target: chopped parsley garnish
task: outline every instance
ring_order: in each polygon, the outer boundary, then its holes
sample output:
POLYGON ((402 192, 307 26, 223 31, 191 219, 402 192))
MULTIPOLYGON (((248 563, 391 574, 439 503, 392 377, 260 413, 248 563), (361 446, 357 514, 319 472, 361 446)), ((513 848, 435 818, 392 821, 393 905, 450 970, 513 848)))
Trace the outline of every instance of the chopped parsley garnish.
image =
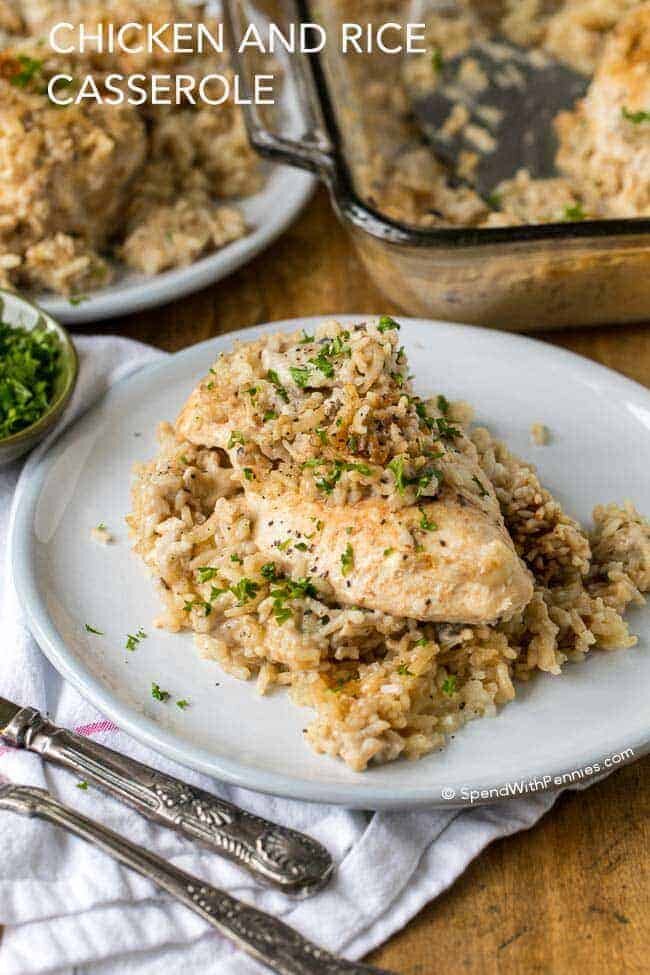
POLYGON ((32 58, 23 54, 19 54, 17 59, 21 67, 20 71, 13 75, 10 79, 10 83, 15 87, 26 88, 33 79, 41 72, 44 62, 41 60, 32 58))
POLYGON ((213 602, 222 595, 229 591, 228 588, 212 586, 209 598, 211 603, 213 602))
POLYGON ((294 548, 300 551, 306 551, 310 548, 309 547, 305 542, 299 542, 295 543, 294 548))
POLYGON ((230 435, 229 440, 227 445, 228 449, 231 449, 238 445, 244 445, 245 441, 244 436, 241 431, 233 430, 230 435))
POLYGON ((377 327, 380 333, 384 333, 391 330, 400 330, 400 325, 391 316, 381 316, 377 327))
POLYGON ((233 553, 230 557, 230 561, 234 563, 237 563, 242 564, 243 560, 240 555, 236 554, 238 553, 233 553))
POLYGON ((399 494, 403 496, 408 486, 415 486, 417 499, 421 496, 434 477, 442 481, 442 472, 434 468, 423 470, 413 477, 408 477, 405 472, 405 462, 403 454, 392 459, 387 468, 392 472, 395 479, 395 485, 399 494))
POLYGON ((344 577, 348 576, 352 571, 354 567, 354 552, 351 544, 348 543, 345 550, 341 556, 341 572, 344 577))
POLYGON ((409 670, 406 664, 403 663, 398 666, 397 670, 397 674, 401 676, 407 676, 412 677, 417 676, 413 672, 409 670))
POLYGON ((308 384, 311 371, 308 367, 300 367, 290 366, 289 371, 294 381, 299 388, 304 389, 308 384))
POLYGON ((426 404, 422 401, 416 401, 415 406, 416 413, 427 429, 431 430, 435 424, 435 420, 427 414, 426 404))
POLYGON ((299 344, 308 344, 314 341, 314 336, 308 334, 303 328, 302 337, 299 344))
POLYGON ((181 699, 176 701, 176 705, 179 709, 184 710, 188 707, 189 707, 190 702, 185 699, 181 699))
POLYGON ((273 419, 277 419, 278 415, 275 410, 267 410, 263 415, 263 422, 267 422, 273 419))
POLYGON ((106 525, 104 522, 100 522, 95 528, 99 531, 106 531, 107 529, 106 525))
POLYGON ((259 584, 245 577, 244 577, 235 585, 230 587, 230 591, 238 599, 238 606, 242 606, 256 596, 260 588, 259 584))
POLYGON ((289 397, 285 388, 282 384, 276 371, 270 369, 267 373, 267 378, 276 388, 280 397, 285 403, 289 403, 289 397))
POLYGON ((273 601, 273 613, 277 623, 282 625, 293 616, 292 610, 285 604, 289 600, 304 598, 316 598, 318 594, 314 585, 309 577, 294 580, 290 579, 280 579, 276 576, 274 580, 279 585, 270 591, 270 596, 273 601))
MULTIPOLYGON (((332 464, 328 474, 325 475, 315 482, 318 488, 328 494, 332 493, 336 485, 344 472, 356 472, 369 477, 372 473, 371 467, 363 463, 353 462, 347 462, 336 460, 332 464)), ((326 461, 316 459, 312 462, 307 462, 302 466, 322 466, 326 461)))
POLYGON ((457 428, 450 424, 446 417, 442 417, 436 418, 435 422, 437 429, 438 436, 442 439, 454 439, 460 436, 460 432, 457 428))
POLYGON ((428 518, 425 511, 421 511, 421 519, 419 525, 423 531, 430 532, 438 530, 438 527, 436 523, 428 518))
POLYGON ((472 481, 476 484, 478 488, 480 493, 480 497, 484 498, 488 496, 489 492, 485 488, 483 484, 477 476, 473 476, 472 481))
POLYGON ((292 618, 293 614, 292 610, 288 607, 285 604, 282 600, 274 600, 273 611, 274 617, 278 625, 283 625, 288 619, 292 618))
POLYGON ((260 570, 262 577, 270 581, 276 581, 278 578, 277 566, 272 561, 263 565, 260 570))
POLYGON ((249 481, 253 480, 254 478, 254 473, 252 469, 247 467, 243 469, 243 473, 245 478, 249 481))
POLYGON ((636 126, 645 122, 650 122, 650 110, 631 111, 626 106, 622 106, 622 117, 636 126))
POLYGON ((441 413, 446 416, 449 412, 450 404, 446 397, 442 394, 439 394, 437 398, 437 406, 441 413))
POLYGON ((497 192, 492 192, 486 197, 486 201, 492 210, 499 210, 501 206, 502 200, 501 194, 497 192))
POLYGON ((321 371, 326 378, 332 378, 334 375, 334 366, 327 356, 326 350, 321 350, 317 356, 310 359, 309 362, 320 371, 321 371))
POLYGON ((197 568, 197 575, 199 583, 204 583, 209 581, 216 577, 219 571, 213 567, 205 566, 197 568))
POLYGON ((199 607, 204 610, 204 614, 207 618, 211 614, 212 608, 211 603, 203 600, 195 600, 191 601, 186 601, 183 608, 185 613, 190 613, 195 607, 199 607))
POLYGON ((431 63, 433 68, 436 73, 441 73, 443 69, 444 65, 444 60, 441 48, 439 47, 435 47, 431 55, 431 63))
POLYGON ((418 647, 427 645, 429 641, 426 637, 422 637, 414 643, 414 647, 418 647))
POLYGON ((247 393, 251 398, 252 401, 256 396, 258 391, 258 387, 252 386, 246 390, 247 393))
POLYGON ((442 690, 445 695, 450 696, 454 694, 456 690, 456 679, 455 675, 449 675, 445 680, 442 685, 442 690))
POLYGON ((60 367, 61 345, 57 335, 40 325, 31 330, 20 327, 13 327, 0 321, 0 439, 8 437, 32 425, 46 412, 52 401, 60 367))
POLYGON ((588 217, 581 203, 578 202, 574 205, 565 207, 564 214, 564 220, 568 222, 578 222, 583 221, 588 217))
POLYGON ((148 636, 142 629, 139 629, 136 634, 127 634, 127 638, 126 640, 125 647, 127 651, 134 651, 137 647, 140 642, 148 636))
POLYGON ((319 438, 321 444, 326 445, 328 441, 327 433, 324 428, 316 428, 315 432, 319 438))
POLYGON ((86 623, 85 626, 85 630, 89 633, 102 636, 104 635, 103 631, 100 631, 86 623))
POLYGON ((76 784, 77 788, 83 791, 87 791, 88 789, 88 782, 84 780, 83 780, 76 784))
POLYGON ((392 547, 387 547, 389 548, 384 549, 383 554, 384 557, 388 557, 396 550, 392 547))
POLYGON ((158 683, 153 682, 151 689, 151 695, 153 699, 162 702, 166 702, 170 697, 170 693, 165 690, 161 690, 161 689, 158 683))

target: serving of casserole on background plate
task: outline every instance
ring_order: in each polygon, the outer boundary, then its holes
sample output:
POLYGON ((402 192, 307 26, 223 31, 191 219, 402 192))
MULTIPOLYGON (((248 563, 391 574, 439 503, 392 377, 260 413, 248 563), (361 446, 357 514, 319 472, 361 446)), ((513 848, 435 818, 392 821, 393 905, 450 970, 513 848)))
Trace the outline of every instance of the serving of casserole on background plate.
MULTIPOLYGON (((516 686, 516 697, 493 717, 470 722, 451 737, 443 751, 428 751, 442 744, 435 729, 418 762, 371 763, 361 776, 330 756, 314 754, 303 739, 314 717, 312 709, 292 706, 283 690, 256 696, 253 687, 197 653, 189 633, 170 633, 150 628, 161 607, 131 548, 125 522, 133 464, 155 454, 154 430, 162 418, 173 420, 218 353, 232 351, 233 335, 189 349, 119 385, 43 458, 35 458, 19 490, 12 539, 16 584, 36 636, 54 665, 103 711, 131 733, 181 761, 231 781, 280 794, 370 808, 440 803, 443 792, 499 787, 505 782, 568 772, 604 758, 618 748, 642 752, 650 735, 643 689, 648 670, 646 611, 633 610, 628 623, 640 642, 621 651, 594 650, 581 665, 565 664, 562 676, 546 672, 516 686), (109 546, 94 545, 89 532, 102 522, 115 537, 109 546), (127 635, 143 633, 134 648, 126 649, 127 635)), ((589 524, 592 507, 604 501, 630 498, 641 512, 650 510, 650 494, 645 477, 650 398, 644 389, 578 357, 511 335, 437 323, 434 342, 424 341, 428 323, 404 320, 398 339, 414 372, 413 387, 424 400, 444 393, 439 409, 426 406, 426 415, 450 445, 454 401, 468 398, 477 409, 477 422, 538 466, 541 479, 569 515, 589 524), (541 422, 553 433, 548 446, 531 446, 530 425, 541 422)), ((248 596, 260 603, 267 591, 241 586, 242 558, 250 584, 255 556, 252 546, 241 552, 223 548, 229 564, 208 559, 196 574, 187 615, 199 633, 218 621, 220 598, 227 608, 248 596), (215 596, 215 608, 206 613, 212 585, 230 592, 215 596)), ((397 520, 418 511, 417 541, 427 552, 438 532, 454 535, 453 524, 443 525, 445 498, 430 481, 394 505, 397 520)), ((286 613, 302 614, 301 595, 315 612, 315 595, 283 592, 288 579, 306 579, 290 552, 277 548, 262 564, 277 563, 269 609, 275 616, 271 626, 295 626, 286 613)), ((390 684, 416 682, 428 664, 419 659, 443 615, 409 628, 408 645, 392 653, 390 684)), ((461 701, 467 673, 454 667, 450 646, 439 681, 429 690, 443 702, 461 701)), ((339 596, 351 574, 346 567, 363 549, 363 527, 355 524, 334 552, 341 569, 339 596)), ((471 460, 464 489, 489 523, 493 490, 471 460)), ((590 648, 590 633, 555 614, 562 634, 557 647, 560 658, 590 648)), ((310 338, 319 323, 307 320, 247 330, 234 338, 250 340, 264 333, 305 331, 310 338)), ((400 354, 393 328, 369 329, 371 340, 391 356, 400 354)), ((340 472, 334 487, 358 491, 357 475, 370 484, 373 478, 351 467, 340 472)), ((348 661, 339 660, 330 695, 343 707, 348 661)), ((390 498, 396 463, 390 479, 379 473, 371 496, 390 498)), ((280 357, 269 368, 275 392, 288 384, 280 357)), ((355 319, 345 318, 338 333, 316 332, 327 343, 344 339, 355 319)), ((436 465, 453 480, 457 464, 436 457, 436 465)), ((300 391, 306 365, 290 363, 300 391)), ((624 585, 622 576, 600 580, 602 596, 609 583, 624 585)), ((532 632, 521 655, 536 657, 532 632)), ((215 447, 235 458, 239 442, 215 447)), ((621 628, 608 643, 630 645, 621 628)), ((306 362, 320 357, 305 339, 306 362)), ((403 485, 415 475, 408 465, 401 468, 403 485)), ((530 599, 521 584, 512 591, 525 603, 530 599)), ((195 454, 179 463, 191 473, 195 454)), ((258 382, 261 399, 275 394, 258 382)), ((532 572, 551 572, 542 559, 532 572)), ((602 609, 609 625, 619 617, 602 609)), ((390 615, 402 610, 386 605, 381 611, 390 615)), ((540 669, 557 672, 554 659, 540 669)), ((271 340, 269 355, 283 355, 271 340)), ((249 484, 247 460, 240 481, 249 484)), ((358 591, 353 601, 363 605, 364 592, 358 591)), ((322 596, 336 611, 336 598, 322 596)), ((350 689, 363 677, 355 672, 350 689)))

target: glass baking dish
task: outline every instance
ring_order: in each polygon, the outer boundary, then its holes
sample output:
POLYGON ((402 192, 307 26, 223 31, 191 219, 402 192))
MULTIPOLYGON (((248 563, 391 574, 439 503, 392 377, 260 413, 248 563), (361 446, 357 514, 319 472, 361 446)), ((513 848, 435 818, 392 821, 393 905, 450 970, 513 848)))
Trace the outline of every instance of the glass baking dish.
MULTIPOLYGON (((320 55, 291 54, 291 69, 301 103, 303 132, 290 137, 275 130, 254 105, 244 109, 251 142, 262 155, 316 173, 328 187, 335 210, 351 237, 366 269, 383 293, 410 314, 522 331, 573 326, 626 323, 650 320, 650 219, 620 219, 490 228, 426 227, 410 225, 386 214, 363 186, 378 140, 405 139, 403 114, 373 109, 372 88, 378 81, 398 84, 401 58, 390 55, 341 55, 338 43, 330 43, 320 55)), ((284 22, 314 21, 323 25, 331 38, 336 38, 342 21, 372 22, 365 0, 286 0, 279 16, 276 8, 264 13, 284 22)), ((248 22, 248 5, 242 0, 226 0, 226 20, 234 50, 248 22)), ((395 0, 371 0, 376 21, 402 20, 409 4, 395 0)), ((234 57, 244 80, 251 72, 245 56, 234 57)))

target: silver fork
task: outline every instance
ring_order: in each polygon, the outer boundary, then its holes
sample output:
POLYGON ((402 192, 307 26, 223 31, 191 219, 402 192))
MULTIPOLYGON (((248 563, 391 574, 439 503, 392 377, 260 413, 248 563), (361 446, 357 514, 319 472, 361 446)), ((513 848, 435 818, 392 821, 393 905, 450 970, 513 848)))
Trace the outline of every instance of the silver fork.
POLYGON ((391 975, 387 971, 338 958, 304 938, 298 932, 281 921, 247 904, 187 873, 142 847, 130 842, 97 822, 60 803, 45 790, 25 786, 8 784, 0 787, 0 809, 31 817, 37 817, 59 826, 98 847, 121 863, 153 881, 159 887, 191 909, 239 947, 280 975, 391 975))
POLYGON ((211 794, 136 761, 101 744, 54 725, 34 708, 24 707, 0 697, 0 741, 32 751, 86 779, 135 809, 150 820, 179 832, 191 840, 198 840, 216 852, 247 868, 259 880, 275 886, 293 897, 309 897, 328 882, 333 870, 333 861, 324 847, 310 836, 261 818, 211 794))

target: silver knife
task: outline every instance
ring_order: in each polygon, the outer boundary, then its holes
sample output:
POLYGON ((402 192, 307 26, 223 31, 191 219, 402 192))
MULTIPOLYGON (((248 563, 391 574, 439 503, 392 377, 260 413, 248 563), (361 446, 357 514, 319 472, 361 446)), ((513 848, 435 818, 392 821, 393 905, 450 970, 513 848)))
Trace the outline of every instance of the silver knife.
POLYGON ((0 782, 0 810, 38 817, 63 828, 98 847, 121 863, 154 881, 159 887, 194 911, 238 946, 280 975, 392 975, 387 971, 336 957, 300 935, 297 931, 278 919, 179 869, 169 862, 120 836, 97 822, 58 802, 45 790, 0 782))
POLYGON ((10 745, 27 749, 71 771, 127 804, 152 821, 175 830, 190 839, 200 841, 216 852, 247 868, 258 879, 276 886, 292 896, 306 897, 320 889, 329 879, 333 870, 333 860, 322 845, 306 835, 260 818, 206 792, 138 762, 103 745, 52 724, 36 709, 17 705, 0 697, 0 740, 10 745))

